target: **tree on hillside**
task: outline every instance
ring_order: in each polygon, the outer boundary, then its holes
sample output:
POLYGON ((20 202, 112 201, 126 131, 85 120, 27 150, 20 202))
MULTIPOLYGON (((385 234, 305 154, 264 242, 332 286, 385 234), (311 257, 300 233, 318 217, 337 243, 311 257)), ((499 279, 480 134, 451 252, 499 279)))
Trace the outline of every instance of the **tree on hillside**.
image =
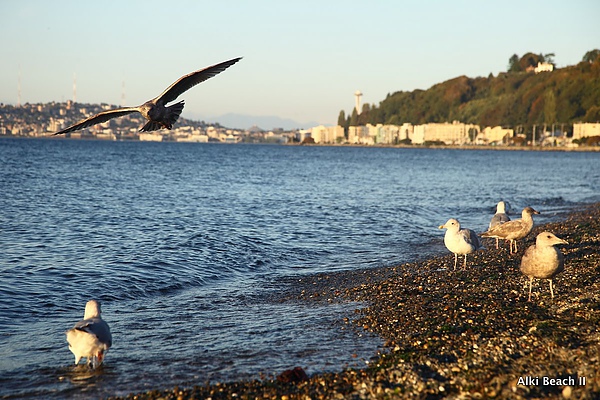
POLYGON ((362 106, 362 110, 358 117, 358 120, 357 125, 361 125, 362 126, 366 125, 369 121, 369 116, 371 108, 369 103, 364 103, 362 106))
POLYGON ((535 67, 537 66, 539 62, 543 62, 544 60, 544 56, 540 54, 541 55, 537 55, 531 52, 526 54, 519 60, 519 65, 521 69, 521 71, 526 71, 528 67, 535 67))
POLYGON ((600 122, 600 106, 593 106, 589 109, 588 109, 583 119, 583 122, 594 123, 600 122))
POLYGON ((347 128, 346 123, 347 122, 344 110, 341 110, 338 117, 337 124, 342 127, 347 128))
POLYGON ((587 52, 586 53, 583 58, 582 61, 592 63, 600 58, 600 51, 599 49, 595 49, 587 52))
POLYGON ((556 114, 556 98, 553 90, 549 89, 544 93, 544 122, 547 124, 552 124, 557 122, 556 114))
POLYGON ((548 53, 544 55, 540 54, 540 56, 542 60, 542 62, 544 62, 555 65, 554 60, 555 54, 553 53, 548 53))
POLYGON ((349 120, 349 126, 357 126, 358 124, 358 113, 355 107, 354 109, 353 107, 353 111, 349 120))
POLYGON ((519 56, 516 54, 514 54, 514 55, 510 57, 507 71, 510 72, 518 72, 523 71, 520 69, 519 62, 519 56))

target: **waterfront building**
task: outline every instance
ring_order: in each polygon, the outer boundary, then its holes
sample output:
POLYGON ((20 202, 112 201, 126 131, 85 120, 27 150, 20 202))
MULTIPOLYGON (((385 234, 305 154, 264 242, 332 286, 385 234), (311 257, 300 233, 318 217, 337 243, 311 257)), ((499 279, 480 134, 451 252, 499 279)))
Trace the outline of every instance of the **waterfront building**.
POLYGON ((486 145, 491 144, 504 144, 508 142, 514 135, 514 129, 506 129, 499 126, 494 127, 486 127, 477 135, 476 142, 478 144, 486 145))
POLYGON ((454 121, 451 123, 432 123, 414 126, 413 137, 412 144, 423 144, 427 142, 432 142, 441 141, 448 145, 461 145, 471 143, 471 137, 475 137, 480 130, 478 125, 469 124, 465 124, 458 121, 454 121))
POLYGON ((355 144, 370 145, 374 144, 373 138, 369 136, 369 132, 367 126, 349 126, 348 131, 348 142, 351 144, 355 144))
POLYGON ((600 136, 600 122, 594 123, 573 123, 573 139, 580 139, 586 137, 600 136))
POLYGON ((323 125, 319 125, 310 129, 310 136, 314 139, 315 143, 324 144, 335 144, 344 139, 344 128, 341 126, 331 126, 327 127, 323 125))

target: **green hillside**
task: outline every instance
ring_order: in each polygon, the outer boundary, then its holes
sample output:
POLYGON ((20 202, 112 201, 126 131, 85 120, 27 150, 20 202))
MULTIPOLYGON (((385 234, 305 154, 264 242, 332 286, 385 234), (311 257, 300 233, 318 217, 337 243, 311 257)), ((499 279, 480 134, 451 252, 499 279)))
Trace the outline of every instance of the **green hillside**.
POLYGON ((390 94, 378 105, 365 104, 360 115, 354 111, 347 119, 341 111, 338 121, 344 125, 363 125, 367 123, 401 124, 406 122, 416 124, 458 121, 486 126, 525 127, 535 124, 570 124, 574 122, 600 122, 600 50, 594 50, 587 53, 579 64, 546 72, 536 73, 523 71, 530 65, 536 65, 539 60, 544 61, 544 56, 528 53, 519 59, 515 54, 509 61, 509 72, 501 73, 497 76, 480 77, 472 78, 461 76, 433 86, 427 90, 402 91, 390 94))

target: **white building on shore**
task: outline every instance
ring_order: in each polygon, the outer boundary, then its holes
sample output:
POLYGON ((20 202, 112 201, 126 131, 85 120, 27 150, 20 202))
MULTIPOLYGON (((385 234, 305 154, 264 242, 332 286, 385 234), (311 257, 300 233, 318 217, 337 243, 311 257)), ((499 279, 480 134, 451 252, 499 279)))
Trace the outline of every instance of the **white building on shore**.
POLYGON ((508 142, 514 135, 514 129, 506 129, 499 126, 494 127, 486 127, 477 135, 476 142, 478 144, 486 145, 491 144, 503 144, 508 142))
POLYGON ((458 121, 454 121, 451 123, 432 123, 414 126, 414 132, 412 142, 414 144, 423 144, 426 142, 441 141, 448 145, 461 145, 473 142, 470 138, 474 138, 480 130, 478 125, 469 124, 465 124, 458 121))
POLYGON ((341 126, 331 126, 327 127, 323 125, 319 125, 319 126, 311 128, 310 133, 311 137, 314 139, 315 143, 324 144, 334 144, 339 143, 344 141, 344 128, 341 126))
POLYGON ((372 145, 374 144, 373 138, 369 136, 369 129, 365 126, 349 126, 348 131, 348 144, 372 145))
POLYGON ((600 123, 573 123, 573 139, 580 139, 586 137, 600 136, 600 123))

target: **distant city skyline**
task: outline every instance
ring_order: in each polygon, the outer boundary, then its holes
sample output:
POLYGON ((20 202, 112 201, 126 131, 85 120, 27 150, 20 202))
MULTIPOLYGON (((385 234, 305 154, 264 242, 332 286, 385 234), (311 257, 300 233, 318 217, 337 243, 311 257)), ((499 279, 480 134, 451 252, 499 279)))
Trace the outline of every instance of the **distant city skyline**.
POLYGON ((24 103, 60 102, 73 99, 75 78, 77 101, 83 103, 140 104, 186 73, 238 56, 245 58, 235 67, 187 92, 180 98, 186 101, 183 117, 217 122, 220 116, 240 116, 245 121, 282 121, 286 124, 335 124, 340 110, 350 113, 355 106, 355 93, 360 89, 362 103, 378 104, 389 93, 422 89, 461 75, 477 77, 506 71, 509 58, 514 54, 521 56, 527 52, 555 54, 554 60, 558 68, 578 63, 587 51, 600 47, 599 3, 591 0, 561 1, 507 1, 500 3, 469 1, 377 1, 368 3, 348 1, 316 2, 236 1, 206 4, 191 1, 175 2, 165 9, 164 3, 155 0, 122 2, 108 1, 99 6, 93 3, 61 0, 55 2, 6 0, 0 3, 0 33, 5 39, 0 46, 4 59, 0 66, 0 103, 11 104, 24 103))

